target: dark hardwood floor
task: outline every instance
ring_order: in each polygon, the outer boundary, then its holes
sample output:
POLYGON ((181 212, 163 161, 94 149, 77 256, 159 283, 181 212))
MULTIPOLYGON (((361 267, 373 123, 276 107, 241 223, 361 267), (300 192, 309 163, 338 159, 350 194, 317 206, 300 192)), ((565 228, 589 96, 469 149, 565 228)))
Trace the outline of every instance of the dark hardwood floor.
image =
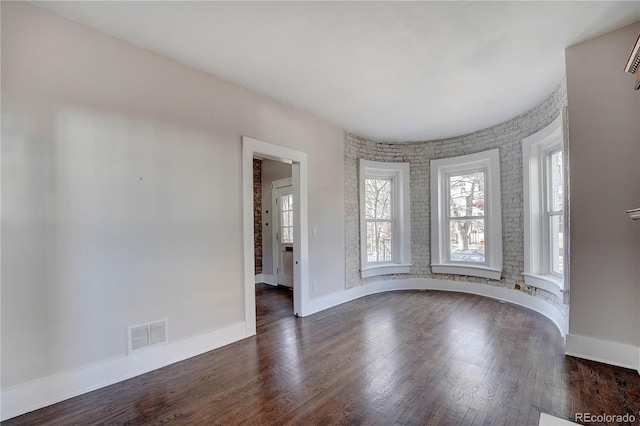
POLYGON ((4 422, 8 425, 72 424, 145 425, 151 424, 220 425, 253 424, 273 425, 292 424, 458 425, 462 424, 537 425, 540 411, 571 420, 579 412, 638 415, 640 408, 640 378, 635 371, 564 356, 561 336, 550 320, 525 308, 474 295, 433 291, 400 291, 369 296, 305 318, 292 316, 292 292, 260 284, 257 288, 257 317, 258 335, 190 359, 4 422))

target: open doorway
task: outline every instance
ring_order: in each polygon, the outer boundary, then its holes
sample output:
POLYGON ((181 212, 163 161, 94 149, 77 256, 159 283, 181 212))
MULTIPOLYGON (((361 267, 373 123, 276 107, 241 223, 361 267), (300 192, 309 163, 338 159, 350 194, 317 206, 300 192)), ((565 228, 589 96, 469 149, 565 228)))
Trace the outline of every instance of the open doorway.
POLYGON ((256 327, 257 333, 272 321, 293 315, 293 306, 294 262, 293 258, 295 229, 293 219, 295 207, 292 182, 292 164, 262 158, 253 158, 254 168, 254 251, 256 274, 256 327))
POLYGON ((294 202, 291 164, 263 158, 254 158, 254 234, 255 282, 282 286, 293 290, 294 276, 293 260, 295 231, 294 222, 294 202))
MULTIPOLYGON (((290 238, 273 251, 272 255, 279 250, 292 261, 293 313, 297 316, 304 316, 309 302, 308 267, 308 255, 307 154, 301 152, 243 136, 242 160, 243 166, 243 215, 245 314, 246 335, 256 334, 256 253, 254 205, 254 159, 286 164, 290 169, 290 196, 284 193, 279 195, 292 202, 279 212, 281 216, 279 225, 290 238)), ((262 247, 261 253, 262 265, 262 280, 269 279, 268 275, 274 275, 273 265, 269 274, 265 252, 270 235, 273 243, 272 230, 275 223, 272 215, 275 209, 271 208, 268 223, 266 214, 263 218, 262 247)), ((270 284, 277 284, 278 267, 276 267, 275 274, 270 284)), ((266 213, 266 208, 264 204, 261 209, 266 213)))

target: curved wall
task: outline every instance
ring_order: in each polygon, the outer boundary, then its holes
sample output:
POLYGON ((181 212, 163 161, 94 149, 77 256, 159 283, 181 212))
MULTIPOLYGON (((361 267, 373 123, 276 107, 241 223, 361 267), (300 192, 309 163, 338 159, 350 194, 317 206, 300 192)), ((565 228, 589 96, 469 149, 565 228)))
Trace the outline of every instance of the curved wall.
POLYGON ((525 285, 522 275, 524 266, 522 139, 542 129, 562 113, 562 109, 567 105, 566 82, 562 81, 544 101, 529 111, 501 124, 469 134, 442 140, 400 143, 389 143, 370 140, 345 132, 345 211, 346 287, 351 289, 383 281, 403 280, 420 278, 426 281, 437 280, 441 283, 451 282, 451 290, 456 291, 461 281, 470 291, 484 294, 483 285, 474 290, 473 284, 483 284, 513 291, 516 298, 522 292, 552 304, 565 316, 567 309, 558 296, 546 291, 525 285), (503 273, 499 281, 482 278, 432 273, 430 267, 430 160, 451 157, 488 150, 500 148, 503 239, 503 273), (410 189, 411 205, 411 235, 412 267, 410 273, 361 279, 359 271, 360 263, 359 252, 360 248, 358 202, 358 162, 360 158, 378 161, 398 161, 411 163, 410 189))

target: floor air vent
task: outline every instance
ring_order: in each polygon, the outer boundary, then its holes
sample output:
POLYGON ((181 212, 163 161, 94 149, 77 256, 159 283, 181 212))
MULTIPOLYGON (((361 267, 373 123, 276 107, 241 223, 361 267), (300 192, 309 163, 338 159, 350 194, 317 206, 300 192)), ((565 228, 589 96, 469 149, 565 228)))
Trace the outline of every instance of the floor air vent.
POLYGON ((152 346, 167 343, 167 321, 165 318, 164 320, 128 327, 128 339, 129 353, 133 352, 152 346))

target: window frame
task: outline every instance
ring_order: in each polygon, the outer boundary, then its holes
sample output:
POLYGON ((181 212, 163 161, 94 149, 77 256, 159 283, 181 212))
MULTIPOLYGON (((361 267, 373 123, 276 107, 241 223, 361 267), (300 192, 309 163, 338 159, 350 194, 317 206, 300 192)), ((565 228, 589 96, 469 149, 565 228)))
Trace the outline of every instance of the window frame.
POLYGON ((562 113, 546 127, 530 136, 523 139, 522 143, 523 155, 524 240, 524 269, 523 276, 526 285, 537 287, 555 294, 561 297, 567 288, 568 270, 568 250, 567 193, 568 183, 567 152, 565 148, 564 121, 562 113), (564 262, 562 275, 553 271, 551 255, 551 216, 549 206, 551 202, 550 186, 551 182, 549 161, 552 154, 558 150, 562 151, 563 201, 561 214, 563 222, 563 256, 564 262))
POLYGON ((360 246, 361 278, 366 278, 374 276, 393 274, 409 273, 411 264, 410 227, 410 163, 382 162, 359 159, 359 166, 360 246), (369 262, 367 254, 367 222, 365 208, 365 182, 367 178, 391 179, 391 205, 392 251, 392 261, 369 262))
POLYGON ((433 273, 438 273, 474 276, 497 280, 501 279, 503 262, 502 249, 501 198, 500 179, 500 157, 499 148, 478 153, 439 159, 430 160, 431 188, 431 268, 433 273), (481 170, 485 172, 485 214, 485 263, 478 262, 450 261, 450 231, 448 217, 450 213, 449 182, 448 176, 455 174, 466 174, 476 172, 481 170))

